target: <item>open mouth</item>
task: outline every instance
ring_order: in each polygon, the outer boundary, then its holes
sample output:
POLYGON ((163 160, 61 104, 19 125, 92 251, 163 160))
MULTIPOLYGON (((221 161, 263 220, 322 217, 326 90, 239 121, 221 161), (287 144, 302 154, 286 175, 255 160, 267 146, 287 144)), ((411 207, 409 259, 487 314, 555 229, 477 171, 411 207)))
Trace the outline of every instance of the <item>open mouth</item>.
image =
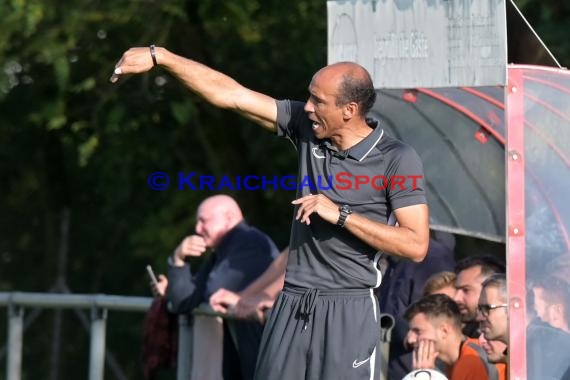
POLYGON ((321 125, 317 122, 313 122, 312 127, 313 130, 315 130, 319 128, 320 126, 321 125))

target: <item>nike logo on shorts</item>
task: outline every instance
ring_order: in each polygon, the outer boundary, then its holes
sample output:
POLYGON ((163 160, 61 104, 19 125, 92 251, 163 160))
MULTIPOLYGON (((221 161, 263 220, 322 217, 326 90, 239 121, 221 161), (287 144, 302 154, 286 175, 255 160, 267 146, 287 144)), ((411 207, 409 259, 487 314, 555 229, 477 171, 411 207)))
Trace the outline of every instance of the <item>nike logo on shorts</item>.
POLYGON ((354 360, 353 364, 352 362, 352 367, 355 368, 357 368, 364 364, 370 360, 370 357, 366 359, 361 361, 354 360))

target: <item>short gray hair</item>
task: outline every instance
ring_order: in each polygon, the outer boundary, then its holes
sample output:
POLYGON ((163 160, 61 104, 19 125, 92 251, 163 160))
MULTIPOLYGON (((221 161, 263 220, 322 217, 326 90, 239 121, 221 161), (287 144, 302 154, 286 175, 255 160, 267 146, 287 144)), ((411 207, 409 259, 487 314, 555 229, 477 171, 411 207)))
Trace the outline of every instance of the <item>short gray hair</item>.
POLYGON ((482 289, 485 289, 487 287, 494 287, 498 289, 501 296, 504 302, 507 302, 508 295, 507 294, 507 286, 506 275, 501 273, 497 273, 488 277, 482 284, 482 289))

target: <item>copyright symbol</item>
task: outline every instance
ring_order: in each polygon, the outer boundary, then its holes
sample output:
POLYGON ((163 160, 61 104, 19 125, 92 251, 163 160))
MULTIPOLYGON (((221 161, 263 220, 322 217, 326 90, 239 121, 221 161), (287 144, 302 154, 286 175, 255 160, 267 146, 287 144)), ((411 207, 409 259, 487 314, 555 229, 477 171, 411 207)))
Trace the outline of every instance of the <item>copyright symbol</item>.
POLYGON ((148 184, 151 189, 160 191, 166 189, 169 185, 170 181, 168 175, 163 172, 153 172, 148 178, 148 184))

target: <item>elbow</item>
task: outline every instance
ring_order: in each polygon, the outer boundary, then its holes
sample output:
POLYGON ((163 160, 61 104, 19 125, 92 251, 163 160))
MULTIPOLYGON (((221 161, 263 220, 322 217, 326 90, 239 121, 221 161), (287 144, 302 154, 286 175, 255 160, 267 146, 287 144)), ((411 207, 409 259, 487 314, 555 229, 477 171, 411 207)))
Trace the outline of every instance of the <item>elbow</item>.
POLYGON ((194 298, 192 293, 188 294, 182 294, 172 291, 169 285, 166 292, 167 306, 168 310, 172 313, 177 314, 187 314, 191 312, 196 306, 196 299, 194 298))
POLYGON ((419 244, 415 245, 414 249, 410 252, 409 257, 413 262, 419 263, 423 261, 427 255, 428 249, 428 242, 424 243, 426 244, 419 244))

